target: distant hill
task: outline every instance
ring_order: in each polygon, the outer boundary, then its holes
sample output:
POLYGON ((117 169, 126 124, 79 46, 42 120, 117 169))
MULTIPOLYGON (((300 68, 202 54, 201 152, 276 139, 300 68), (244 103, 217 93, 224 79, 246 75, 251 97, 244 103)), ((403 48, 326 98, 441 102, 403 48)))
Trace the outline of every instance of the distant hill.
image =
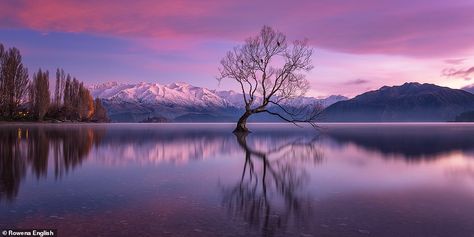
POLYGON ((172 121, 177 122, 201 122, 205 123, 212 122, 231 122, 233 121, 233 117, 225 116, 219 116, 203 113, 205 114, 197 113, 189 113, 177 117, 172 121))
MULTIPOLYGON (((166 118, 168 121, 181 122, 235 122, 242 113, 244 109, 243 98, 242 94, 232 91, 218 91, 200 87, 193 86, 186 83, 173 83, 165 85, 154 83, 145 83, 127 84, 112 82, 96 85, 89 88, 93 96, 101 99, 112 121, 119 122, 139 122, 154 117, 166 118)), ((348 98, 338 95, 325 98, 301 97, 295 98, 289 106, 293 104, 298 106, 305 105, 311 106, 316 104, 326 107, 334 103, 348 98)), ((267 122, 282 121, 274 116, 260 115, 252 117, 250 121, 263 121, 267 122)))
POLYGON ((165 123, 169 122, 169 120, 163 117, 150 117, 146 119, 145 119, 139 122, 144 123, 165 123))
POLYGON ((464 90, 454 89, 439 86, 432 84, 406 83, 400 86, 384 87, 377 90, 366 92, 351 99, 335 103, 325 109, 320 116, 320 121, 333 122, 379 122, 440 121, 453 121, 457 115, 470 110, 474 110, 474 95, 464 90))
POLYGON ((466 111, 455 117, 455 122, 474 122, 474 111, 466 111))

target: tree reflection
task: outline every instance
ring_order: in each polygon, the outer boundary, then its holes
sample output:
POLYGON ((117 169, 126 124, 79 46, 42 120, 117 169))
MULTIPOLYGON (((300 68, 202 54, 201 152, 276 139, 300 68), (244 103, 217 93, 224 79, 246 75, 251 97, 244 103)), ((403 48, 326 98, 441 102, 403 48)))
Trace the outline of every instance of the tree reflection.
POLYGON ((317 145, 318 137, 308 140, 298 139, 287 142, 277 147, 265 150, 252 147, 248 141, 246 134, 236 134, 238 144, 245 151, 245 160, 240 181, 234 186, 223 188, 224 195, 223 202, 233 216, 239 217, 264 236, 273 236, 279 231, 285 230, 290 225, 301 224, 311 213, 311 199, 309 194, 305 194, 305 186, 310 179, 304 167, 309 164, 319 164, 322 160, 322 153, 317 145))
POLYGON ((73 129, 68 129, 66 133, 65 130, 61 129, 49 130, 49 136, 51 139, 51 148, 53 152, 54 166, 54 173, 56 178, 62 177, 66 173, 82 163, 84 159, 89 153, 94 145, 98 146, 105 134, 105 129, 94 129, 89 127, 84 129, 79 128, 73 129))
POLYGON ((19 140, 15 131, 9 131, 3 130, 0 134, 0 158, 0 200, 5 199, 10 200, 14 198, 18 193, 19 188, 20 180, 23 179, 26 173, 26 160, 21 148, 19 140))
MULTIPOLYGON (((26 152, 27 154, 27 162, 30 166, 34 175, 38 178, 47 176, 48 161, 49 151, 49 137, 45 133, 44 128, 40 128, 36 129, 26 129, 25 132, 27 148, 26 152)), ((20 130, 19 137, 21 134, 21 128, 20 130)), ((20 143, 21 141, 21 137, 20 138, 20 143)))
POLYGON ((0 200, 13 200, 18 193, 20 184, 25 177, 28 169, 32 175, 38 179, 48 177, 48 163, 52 161, 52 165, 49 168, 54 170, 54 176, 57 178, 61 177, 70 170, 82 163, 89 153, 95 142, 96 145, 106 132, 102 129, 80 128, 66 129, 59 127, 36 126, 19 128, 11 126, 2 128, 0 135, 0 200))

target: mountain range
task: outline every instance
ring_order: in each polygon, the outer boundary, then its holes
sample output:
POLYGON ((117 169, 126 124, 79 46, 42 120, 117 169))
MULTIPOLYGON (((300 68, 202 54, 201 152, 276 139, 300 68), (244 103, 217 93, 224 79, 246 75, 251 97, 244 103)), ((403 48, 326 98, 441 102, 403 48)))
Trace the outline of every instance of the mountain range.
POLYGON ((438 86, 433 84, 406 83, 399 86, 384 86, 377 90, 366 92, 351 99, 335 103, 324 109, 320 116, 320 121, 333 122, 427 122, 454 121, 457 116, 464 112, 474 110, 474 95, 464 90, 438 86))
MULTIPOLYGON (((165 85, 154 83, 142 83, 130 84, 110 82, 90 87, 93 97, 101 99, 113 122, 154 122, 158 121, 183 122, 235 122, 245 109, 241 93, 233 91, 219 91, 195 86, 185 83, 172 83, 165 85)), ((350 99, 339 95, 330 96, 326 98, 300 97, 295 98, 291 103, 283 105, 289 107, 296 105, 310 107, 317 105, 323 108, 319 118, 319 122, 421 122, 454 121, 460 114, 474 110, 474 94, 464 90, 443 87, 432 84, 412 82, 397 86, 384 86, 377 90, 367 92, 350 99)), ((279 118, 264 113, 251 117, 251 122, 282 122, 279 118)), ((272 110, 279 109, 273 106, 272 110)))
MULTIPOLYGON (((177 122, 235 122, 242 113, 244 109, 242 94, 234 91, 220 91, 194 86, 183 82, 164 85, 157 83, 143 83, 129 84, 113 82, 103 83, 89 87, 93 97, 101 99, 112 121, 119 122, 137 122, 150 120, 150 118, 156 118, 161 121, 165 120, 177 122)), ((336 95, 325 98, 303 97, 296 97, 291 103, 284 106, 301 105, 313 106, 318 105, 324 108, 336 102, 349 99, 347 97, 336 95)), ((270 115, 262 114, 253 117, 251 121, 280 121, 279 119, 270 115)))

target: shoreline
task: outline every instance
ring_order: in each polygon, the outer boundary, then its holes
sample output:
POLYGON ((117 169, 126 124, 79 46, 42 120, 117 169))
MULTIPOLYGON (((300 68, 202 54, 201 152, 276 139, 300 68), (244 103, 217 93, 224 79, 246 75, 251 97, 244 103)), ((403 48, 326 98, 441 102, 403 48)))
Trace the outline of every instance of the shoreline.
MULTIPOLYGON (((155 123, 131 122, 51 122, 45 121, 41 122, 37 121, 0 121, 0 125, 5 124, 39 124, 43 125, 45 124, 49 125, 74 124, 235 124, 235 122, 177 122, 155 123)), ((474 124, 474 122, 456 122, 452 121, 444 122, 422 122, 416 121, 418 122, 321 122, 315 124, 326 125, 431 125, 442 124, 444 125, 449 124, 474 124)), ((281 124, 294 125, 290 123, 284 122, 249 122, 246 124, 281 124)), ((306 123, 301 123, 302 126, 306 123)))

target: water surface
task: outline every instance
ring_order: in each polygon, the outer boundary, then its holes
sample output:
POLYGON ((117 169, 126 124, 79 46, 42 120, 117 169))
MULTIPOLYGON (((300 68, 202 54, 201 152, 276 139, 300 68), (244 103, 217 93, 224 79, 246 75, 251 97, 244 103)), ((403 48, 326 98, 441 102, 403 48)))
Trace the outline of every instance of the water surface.
POLYGON ((464 124, 323 124, 318 132, 310 128, 299 128, 285 124, 254 124, 250 126, 254 132, 247 136, 232 135, 233 124, 75 124, 63 125, 1 124, 0 132, 0 228, 56 228, 61 236, 474 236, 474 125, 464 124))

